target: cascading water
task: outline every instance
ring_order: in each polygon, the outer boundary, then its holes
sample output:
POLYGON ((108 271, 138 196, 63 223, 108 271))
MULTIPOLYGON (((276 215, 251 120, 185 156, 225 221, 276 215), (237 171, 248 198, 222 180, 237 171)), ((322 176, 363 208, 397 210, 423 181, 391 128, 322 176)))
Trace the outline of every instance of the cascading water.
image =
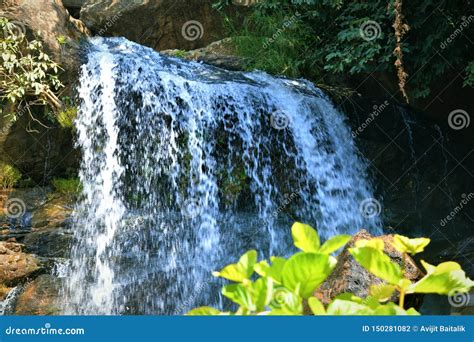
POLYGON ((93 38, 91 42, 79 89, 81 104, 77 122, 78 144, 84 154, 80 176, 83 184, 83 199, 76 209, 75 236, 70 270, 65 291, 68 301, 66 313, 95 314, 181 314, 198 305, 219 305, 217 284, 210 272, 234 260, 248 249, 254 248, 262 252, 259 258, 292 253, 289 229, 296 218, 317 227, 324 238, 342 232, 352 233, 363 227, 379 233, 379 219, 360 210, 360 202, 374 197, 364 174, 365 165, 358 157, 348 128, 340 115, 320 90, 303 80, 295 81, 272 77, 260 72, 246 73, 230 72, 197 63, 162 56, 152 50, 120 38, 93 38))

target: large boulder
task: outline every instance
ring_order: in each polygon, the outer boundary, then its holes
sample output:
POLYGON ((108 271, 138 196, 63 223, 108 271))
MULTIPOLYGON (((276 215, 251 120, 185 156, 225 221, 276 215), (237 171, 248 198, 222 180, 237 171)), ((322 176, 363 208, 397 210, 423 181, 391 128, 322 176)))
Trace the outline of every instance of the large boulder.
POLYGON ((13 242, 4 242, 0 242, 0 284, 9 287, 15 286, 20 283, 24 282, 38 274, 42 269, 41 263, 35 256, 24 252, 24 245, 13 242))
POLYGON ((62 0, 0 0, 0 16, 5 17, 17 25, 18 29, 24 31, 30 39, 35 36, 41 40, 46 50, 56 62, 60 64, 67 73, 78 66, 78 59, 77 57, 79 41, 89 35, 88 29, 78 20, 71 17, 63 5, 62 0), (59 37, 65 38, 62 42, 59 37))
MULTIPOLYGON (((152 48, 156 50, 175 49, 190 50, 205 46, 226 36, 223 24, 224 15, 212 7, 214 0, 188 0, 184 1, 168 0, 88 0, 81 9, 80 18, 89 29, 95 34, 103 36, 123 36, 130 40, 152 48)), ((245 12, 245 5, 251 2, 245 2, 237 1, 225 10, 225 14, 235 17, 240 14, 245 12)))
POLYGON ((235 48, 231 38, 226 38, 212 43, 205 47, 193 50, 187 51, 176 49, 162 50, 161 53, 167 55, 186 59, 186 60, 202 62, 211 65, 229 70, 240 71, 245 68, 246 60, 245 58, 237 56, 235 52, 235 48))
POLYGON ((60 279, 54 277, 48 274, 43 274, 38 277, 32 282, 27 285, 22 293, 18 296, 15 307, 14 314, 19 315, 58 315, 60 312, 60 304, 58 300, 60 289, 60 279))
MULTIPOLYGON (((353 258, 348 249, 354 246, 357 240, 369 240, 373 238, 367 231, 361 230, 352 238, 338 258, 336 266, 332 273, 319 288, 314 295, 321 300, 324 304, 328 304, 338 295, 345 293, 351 293, 357 296, 364 298, 369 294, 370 286, 384 283, 383 281, 366 270, 353 258)), ((404 265, 405 269, 405 277, 413 281, 421 279, 422 273, 417 266, 413 259, 406 255, 405 257, 394 248, 391 244, 393 237, 392 235, 385 235, 376 237, 384 241, 385 249, 385 253, 395 262, 401 266, 404 265)), ((398 300, 395 294, 394 300, 398 300)))

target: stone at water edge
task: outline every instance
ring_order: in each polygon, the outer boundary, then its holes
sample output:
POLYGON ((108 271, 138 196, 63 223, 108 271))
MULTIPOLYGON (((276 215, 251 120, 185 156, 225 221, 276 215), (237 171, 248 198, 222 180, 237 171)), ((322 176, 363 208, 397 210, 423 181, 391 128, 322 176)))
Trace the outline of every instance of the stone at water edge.
POLYGON ((38 274, 43 268, 41 262, 37 259, 35 255, 25 253, 24 250, 25 246, 15 242, 8 242, 2 241, 0 244, 0 284, 9 287, 13 287, 20 283, 24 282, 38 274))
POLYGON ((27 285, 24 290, 19 296, 16 302, 14 314, 19 315, 57 315, 60 313, 58 300, 60 288, 60 280, 48 274, 43 274, 38 277, 32 282, 27 285))
MULTIPOLYGON (((371 274, 360 265, 356 261, 349 252, 348 248, 354 247, 356 241, 375 238, 365 230, 361 230, 351 239, 339 256, 335 269, 332 273, 314 294, 323 304, 329 304, 337 295, 348 292, 360 297, 365 298, 369 293, 370 285, 382 284, 384 281, 371 274)), ((391 244, 394 235, 384 235, 375 237, 384 241, 385 245, 385 253, 395 262, 401 266, 403 257, 391 244)), ((418 280, 424 275, 410 256, 406 256, 405 261, 405 276, 413 282, 418 280)), ((398 293, 391 299, 398 302, 398 293)))

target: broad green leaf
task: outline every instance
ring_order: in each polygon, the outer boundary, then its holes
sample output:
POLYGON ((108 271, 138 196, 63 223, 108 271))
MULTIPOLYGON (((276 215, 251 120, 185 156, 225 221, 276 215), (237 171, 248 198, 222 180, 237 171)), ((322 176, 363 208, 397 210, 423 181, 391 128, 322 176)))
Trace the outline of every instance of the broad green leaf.
POLYGON ((378 238, 374 238, 369 240, 365 239, 359 240, 355 242, 355 247, 358 248, 367 247, 371 247, 378 250, 383 251, 384 249, 384 241, 378 238))
POLYGON ((297 222, 293 224, 291 231, 294 243, 295 246, 305 252, 318 252, 320 245, 320 240, 317 231, 310 226, 302 223, 297 222))
POLYGON ((222 314, 222 312, 214 308, 205 306, 203 307, 199 307, 192 310, 187 313, 186 314, 186 315, 191 316, 205 316, 218 315, 222 314))
POLYGON ((315 297, 310 297, 308 300, 308 304, 311 310, 314 315, 325 315, 326 313, 326 311, 322 303, 315 297))
POLYGON ((252 295, 248 287, 241 284, 231 284, 223 287, 222 292, 223 295, 231 300, 235 303, 248 310, 252 311, 256 311, 256 306, 253 300, 252 295))
POLYGON ((242 282, 245 280, 250 278, 253 272, 253 269, 257 259, 257 253, 254 249, 246 253, 239 259, 238 263, 225 266, 221 271, 211 273, 216 277, 221 277, 233 281, 238 282, 242 282))
POLYGON ((293 291, 297 289, 298 285, 300 286, 301 295, 304 299, 310 297, 314 291, 329 275, 332 272, 333 268, 329 261, 329 256, 325 254, 315 253, 297 253, 290 258, 285 264, 282 271, 282 281, 284 286, 293 291))
POLYGON ((321 247, 319 251, 321 253, 326 254, 330 254, 336 251, 342 247, 349 242, 352 237, 349 235, 338 235, 326 241, 321 247))
POLYGON ((350 248, 349 251, 356 261, 360 264, 367 270, 371 273, 380 278, 388 282, 388 283, 396 285, 403 277, 402 272, 399 265, 391 261, 390 257, 383 253, 380 249, 376 249, 372 247, 360 247, 356 248, 350 248))
POLYGON ((395 290, 396 289, 394 285, 386 284, 380 284, 378 285, 371 285, 370 290, 370 295, 375 298, 380 302, 385 302, 389 300, 392 296, 395 290))
POLYGON ((399 306, 392 302, 391 302, 384 305, 381 305, 374 309, 373 314, 374 315, 381 315, 385 316, 396 315, 419 315, 419 314, 416 310, 412 308, 407 310, 405 310, 399 307, 399 306))
POLYGON ((345 301, 351 301, 360 304, 362 304, 364 300, 363 298, 354 295, 354 294, 346 292, 345 292, 336 296, 334 299, 337 299, 345 301))
POLYGON ((436 266, 434 266, 422 261, 422 263, 428 273, 424 277, 414 284, 410 286, 407 292, 410 293, 435 293, 445 295, 449 295, 455 292, 461 293, 470 291, 474 285, 474 282, 466 276, 460 265, 454 262, 446 262, 436 266))
POLYGON ((407 237, 400 235, 395 235, 393 239, 392 246, 396 249, 401 253, 408 253, 414 255, 418 253, 423 252, 424 248, 430 243, 430 238, 417 238, 411 239, 407 237))
POLYGON ((256 280, 252 287, 253 292, 252 297, 253 295, 253 300, 256 306, 256 310, 259 312, 264 311, 266 306, 268 306, 271 301, 273 293, 273 281, 269 278, 260 278, 256 280))
POLYGON ((256 273, 263 277, 268 277, 272 279, 275 283, 281 284, 281 274, 283 267, 287 260, 284 258, 271 256, 271 265, 269 265, 267 261, 263 260, 257 264, 255 264, 254 269, 256 273))
POLYGON ((327 309, 327 314, 330 315, 371 315, 373 311, 365 305, 361 304, 351 301, 347 301, 339 299, 335 299, 332 303, 330 303, 327 309))

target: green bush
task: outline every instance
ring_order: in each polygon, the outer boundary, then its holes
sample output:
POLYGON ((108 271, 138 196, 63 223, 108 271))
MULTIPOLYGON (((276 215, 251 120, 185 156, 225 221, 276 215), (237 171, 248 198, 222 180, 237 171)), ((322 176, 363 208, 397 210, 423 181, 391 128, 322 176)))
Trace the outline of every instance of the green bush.
MULTIPOLYGON (((23 26, 14 23, 5 18, 0 18, 0 99, 2 103, 8 102, 14 104, 14 108, 15 112, 26 112, 33 118, 33 111, 30 109, 34 106, 47 106, 57 112, 61 110, 63 105, 56 93, 63 85, 59 79, 58 75, 60 68, 58 64, 53 61, 45 51, 40 40, 33 40, 29 41, 26 37, 23 26)), ((8 113, 15 118, 17 114, 13 113, 8 113)))
MULTIPOLYGON (((339 75, 343 79, 352 74, 369 74, 387 72, 397 76, 397 57, 394 53, 396 48, 403 53, 403 66, 408 74, 407 86, 410 97, 414 99, 429 96, 431 85, 439 81, 440 77, 447 75, 454 70, 463 70, 467 76, 465 86, 473 85, 473 64, 470 43, 465 37, 472 36, 474 16, 470 14, 467 2, 459 1, 440 2, 431 0, 400 1, 316 0, 266 0, 258 3, 250 8, 250 13, 245 16, 243 27, 227 20, 228 33, 236 43, 237 53, 248 60, 248 69, 260 69, 271 73, 293 77, 304 77, 318 83, 335 85, 335 75, 339 75), (404 3, 400 13, 404 16, 401 26, 396 26, 399 33, 407 28, 404 24, 409 25, 409 31, 401 41, 401 50, 397 46, 395 29, 395 7, 404 3), (364 40, 363 32, 367 33, 364 40)), ((220 9, 231 2, 228 0, 221 0, 215 5, 220 9)))
POLYGON ((15 186, 21 178, 22 176, 20 171, 13 166, 5 163, 0 162, 0 189, 9 189, 15 186))
POLYGON ((56 193, 57 193, 70 199, 75 199, 81 193, 82 189, 82 184, 78 178, 56 178, 52 180, 52 185, 56 193))
MULTIPOLYGON (((358 240, 349 251, 356 261, 368 271, 384 281, 382 285, 371 286, 369 295, 364 299, 349 293, 340 294, 326 307, 313 294, 331 273, 338 261, 331 254, 345 245, 352 237, 347 235, 340 235, 332 238, 321 245, 317 232, 309 226, 301 223, 295 223, 292 228, 292 235, 295 246, 302 250, 287 259, 280 257, 270 257, 270 264, 267 260, 257 261, 257 252, 252 250, 244 254, 237 263, 228 265, 218 272, 213 272, 214 276, 235 282, 222 288, 222 294, 239 306, 235 313, 223 312, 211 307, 201 307, 190 311, 187 315, 304 315, 304 306, 309 307, 313 315, 419 315, 414 308, 406 309, 404 301, 406 294, 421 293, 434 293, 445 295, 468 292, 474 286, 474 282, 467 277, 459 264, 452 262, 445 262, 435 266, 421 261, 426 273, 425 277, 414 283, 404 277, 405 271, 384 252, 384 241, 376 238, 369 240, 358 240), (399 302, 395 303, 390 301, 395 291, 399 292, 399 302)), ((423 251, 430 241, 426 238, 411 239, 395 234, 392 245, 401 253, 414 255, 423 251)))

